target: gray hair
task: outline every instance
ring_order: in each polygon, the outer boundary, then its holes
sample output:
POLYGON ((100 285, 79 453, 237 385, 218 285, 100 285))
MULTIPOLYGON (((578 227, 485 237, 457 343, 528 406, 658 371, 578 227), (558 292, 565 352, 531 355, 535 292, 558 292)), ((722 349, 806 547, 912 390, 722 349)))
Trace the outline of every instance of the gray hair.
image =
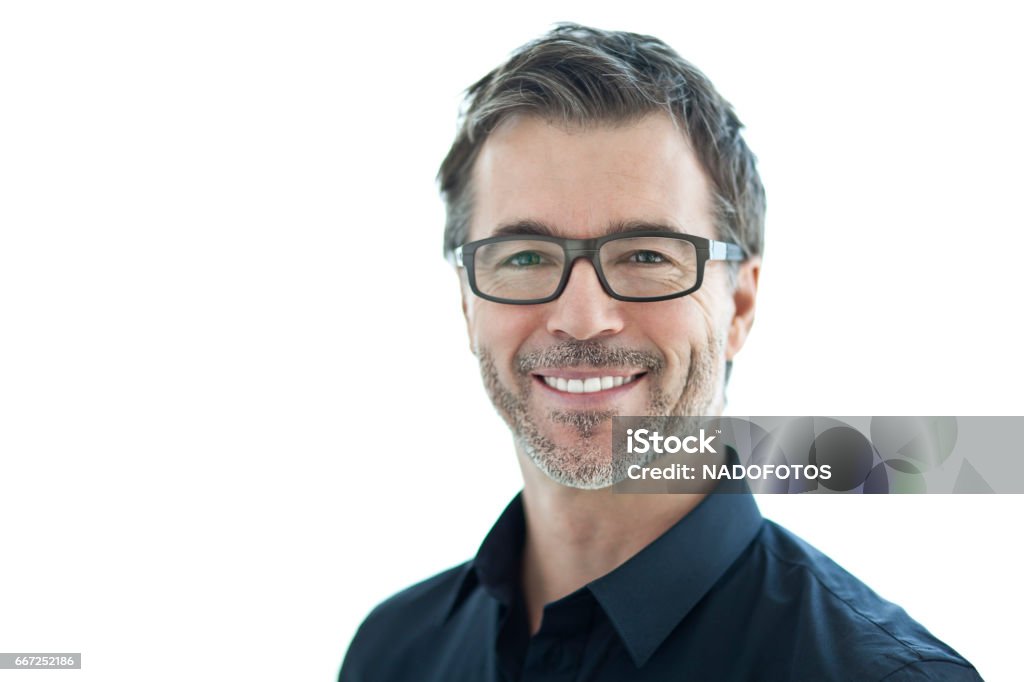
POLYGON ((741 136, 742 125, 728 102, 718 93, 707 77, 663 42, 651 36, 601 30, 574 24, 559 24, 547 34, 515 51, 510 58, 467 90, 456 138, 439 170, 438 178, 447 213, 443 247, 446 257, 467 240, 472 208, 472 167, 490 132, 513 114, 532 114, 566 126, 630 122, 660 110, 668 114, 688 137, 711 183, 717 238, 740 244, 747 256, 760 254, 763 248, 765 197, 755 158, 741 136))

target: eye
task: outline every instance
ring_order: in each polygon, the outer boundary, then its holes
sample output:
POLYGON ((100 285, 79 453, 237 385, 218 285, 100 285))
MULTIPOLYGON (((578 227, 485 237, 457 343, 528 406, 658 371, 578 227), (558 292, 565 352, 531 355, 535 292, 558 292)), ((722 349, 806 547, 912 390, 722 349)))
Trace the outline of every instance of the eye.
POLYGON ((540 265, 542 261, 541 255, 533 251, 524 251, 512 255, 504 261, 504 265, 516 267, 524 267, 540 265))
POLYGON ((667 262, 666 258, 662 254, 655 251, 645 250, 639 250, 641 251, 636 251, 629 257, 629 261, 642 264, 661 264, 667 262))

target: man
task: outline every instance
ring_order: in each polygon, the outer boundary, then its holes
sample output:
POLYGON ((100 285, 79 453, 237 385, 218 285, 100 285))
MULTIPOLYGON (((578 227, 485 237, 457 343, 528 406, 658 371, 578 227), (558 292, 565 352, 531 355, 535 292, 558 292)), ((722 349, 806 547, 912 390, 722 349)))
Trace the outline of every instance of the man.
POLYGON ((763 236, 764 192, 738 118, 702 74, 655 38, 564 24, 521 50, 471 88, 461 129, 439 175, 449 214, 444 246, 457 265, 471 350, 478 357, 486 391, 511 429, 525 485, 497 522, 472 560, 400 593, 374 610, 356 634, 340 673, 342 682, 409 680, 830 680, 979 679, 969 662, 807 544, 760 516, 750 492, 735 494, 617 495, 610 487, 623 477, 610 458, 612 415, 720 415, 729 371, 753 324, 763 236))

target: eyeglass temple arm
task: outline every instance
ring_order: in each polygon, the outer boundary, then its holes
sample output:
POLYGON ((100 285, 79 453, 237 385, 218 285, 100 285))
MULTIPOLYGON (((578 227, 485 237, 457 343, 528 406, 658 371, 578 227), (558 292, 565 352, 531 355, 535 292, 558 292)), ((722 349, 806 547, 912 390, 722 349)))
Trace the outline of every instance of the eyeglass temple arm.
POLYGON ((456 267, 464 267, 463 260, 463 248, 464 247, 460 246, 455 249, 453 253, 453 257, 452 261, 456 267))
POLYGON ((741 247, 733 243, 710 240, 710 253, 709 260, 738 261, 745 260, 745 256, 741 247))

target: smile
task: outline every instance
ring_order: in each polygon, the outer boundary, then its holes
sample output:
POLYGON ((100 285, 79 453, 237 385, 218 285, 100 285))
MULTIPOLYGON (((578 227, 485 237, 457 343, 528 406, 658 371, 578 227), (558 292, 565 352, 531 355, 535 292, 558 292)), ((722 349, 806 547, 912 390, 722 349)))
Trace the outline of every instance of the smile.
POLYGON ((572 394, 595 393, 612 389, 631 383, 643 374, 638 374, 626 376, 595 376, 576 378, 569 378, 558 376, 538 375, 536 376, 540 379, 549 387, 560 392, 572 394))

